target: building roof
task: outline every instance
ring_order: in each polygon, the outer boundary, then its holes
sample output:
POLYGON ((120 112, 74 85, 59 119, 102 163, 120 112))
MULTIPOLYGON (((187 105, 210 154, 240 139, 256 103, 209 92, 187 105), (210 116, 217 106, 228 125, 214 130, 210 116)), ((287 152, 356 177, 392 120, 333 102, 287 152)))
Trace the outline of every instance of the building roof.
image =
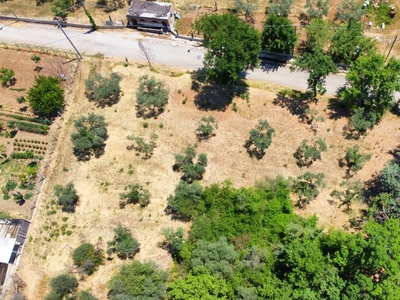
POLYGON ((149 1, 133 0, 130 5, 128 11, 127 16, 132 16, 152 18, 158 18, 163 19, 167 18, 171 8, 172 3, 149 1))
POLYGON ((18 252, 20 248, 25 242, 29 226, 29 222, 23 219, 0 219, 0 263, 13 264, 16 258, 18 252))
POLYGON ((0 263, 4 263, 8 264, 13 257, 13 252, 16 240, 16 238, 0 238, 0 263))

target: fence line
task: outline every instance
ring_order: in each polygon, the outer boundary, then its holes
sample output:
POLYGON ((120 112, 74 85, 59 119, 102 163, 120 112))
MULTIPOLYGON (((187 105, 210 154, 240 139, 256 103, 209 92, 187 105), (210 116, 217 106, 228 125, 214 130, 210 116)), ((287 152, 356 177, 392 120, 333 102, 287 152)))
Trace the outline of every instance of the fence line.
POLYGON ((78 57, 76 53, 71 51, 67 51, 62 49, 58 49, 53 47, 47 47, 35 45, 22 44, 14 43, 4 43, 6 42, 0 40, 0 46, 6 49, 14 50, 19 51, 25 51, 35 53, 48 54, 56 56, 58 56, 73 60, 78 59, 78 57))
MULTIPOLYGON (((34 23, 46 25, 50 25, 57 26, 56 22, 53 20, 43 20, 37 19, 23 18, 0 15, 0 19, 18 21, 28 23, 34 23)), ((87 29, 92 29, 92 25, 86 24, 72 23, 64 22, 64 21, 61 23, 63 27, 71 27, 87 29)), ((98 25, 99 30, 100 29, 122 29, 127 28, 122 20, 122 25, 98 25)))

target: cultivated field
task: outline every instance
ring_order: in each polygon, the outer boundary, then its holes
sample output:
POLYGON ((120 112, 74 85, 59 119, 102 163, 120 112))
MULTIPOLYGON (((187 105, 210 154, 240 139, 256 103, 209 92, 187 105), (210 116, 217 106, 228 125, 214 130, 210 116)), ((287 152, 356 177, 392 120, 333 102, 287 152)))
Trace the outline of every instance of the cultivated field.
MULTIPOLYGON (((25 292, 29 299, 41 299, 48 290, 48 279, 66 270, 77 272, 72 263, 71 252, 85 240, 106 249, 106 241, 112 239, 114 227, 120 222, 130 228, 141 244, 141 249, 135 258, 141 261, 153 260, 166 269, 171 266, 172 261, 168 253, 157 245, 163 240, 160 231, 163 227, 182 227, 189 231, 190 224, 174 221, 165 212, 168 195, 172 194, 181 176, 172 170, 175 153, 179 153, 189 144, 195 144, 198 152, 207 153, 209 162, 202 184, 204 186, 230 179, 236 186, 249 186, 265 176, 276 176, 295 177, 307 171, 325 173, 327 186, 317 198, 304 209, 297 209, 298 213, 304 215, 317 215, 320 224, 326 227, 349 228, 349 218, 358 213, 358 206, 349 214, 328 194, 343 181, 345 169, 339 167, 338 160, 344 156, 347 147, 358 144, 362 150, 372 154, 372 158, 353 178, 368 181, 392 157, 388 152, 397 146, 400 133, 400 119, 390 114, 365 137, 357 141, 345 139, 342 133, 348 119, 328 107, 329 96, 320 98, 318 103, 302 103, 278 102, 276 95, 282 87, 260 82, 249 82, 249 101, 237 97, 222 111, 207 111, 200 109, 195 102, 197 96, 191 89, 191 73, 158 65, 151 72, 147 66, 134 64, 125 67, 122 62, 104 58, 86 57, 80 63, 72 85, 72 93, 67 95, 68 104, 59 130, 53 123, 53 131, 58 133, 58 140, 54 145, 54 153, 48 159, 51 165, 45 170, 46 181, 31 229, 29 241, 25 247, 18 272, 27 283, 25 292), (104 115, 108 125, 108 137, 104 155, 86 162, 79 162, 73 154, 70 138, 74 119, 89 112, 104 115), (164 113, 157 118, 144 120, 136 117, 135 96, 139 75, 152 75, 162 80, 169 89, 169 102, 164 113), (112 71, 117 73, 123 78, 121 83, 122 91, 120 102, 110 107, 98 108, 84 96, 84 81, 92 68, 104 75, 112 71), (275 130, 272 144, 261 160, 250 158, 244 147, 250 129, 256 125, 259 119, 266 119, 275 130), (319 136, 327 141, 328 151, 322 154, 322 160, 316 162, 309 168, 298 168, 293 154, 303 139, 311 139, 319 136), (138 183, 149 189, 152 195, 150 205, 143 209, 130 204, 122 210, 119 206, 119 195, 129 183, 138 183), (80 198, 75 214, 65 213, 54 203, 53 186, 66 183, 74 182, 80 198), (151 159, 145 160, 126 148, 130 143, 125 137, 131 134, 148 136, 153 132, 158 134, 157 146, 151 159), (218 124, 217 134, 208 141, 198 142, 195 133, 201 117, 209 115, 215 116, 218 124), (302 122, 300 112, 308 106, 325 119, 318 122, 315 135, 308 124, 302 122), (238 112, 232 110, 234 102, 238 112), (144 121, 148 123, 147 129, 143 125, 144 121)), ((101 299, 106 299, 108 279, 124 261, 115 258, 101 266, 97 272, 80 283, 81 288, 90 289, 101 299)), ((2 50, 1 56, 7 55, 7 67, 21 65, 21 61, 26 61, 25 68, 29 74, 35 65, 29 62, 30 53, 2 50)), ((221 100, 222 95, 202 95, 210 100, 221 100)), ((5 94, 11 106, 15 102, 15 94, 5 94)), ((2 201, 1 208, 9 209, 4 204, 12 201, 2 201)), ((3 139, 11 145, 14 139, 3 139)), ((14 67, 18 79, 19 71, 14 67)))

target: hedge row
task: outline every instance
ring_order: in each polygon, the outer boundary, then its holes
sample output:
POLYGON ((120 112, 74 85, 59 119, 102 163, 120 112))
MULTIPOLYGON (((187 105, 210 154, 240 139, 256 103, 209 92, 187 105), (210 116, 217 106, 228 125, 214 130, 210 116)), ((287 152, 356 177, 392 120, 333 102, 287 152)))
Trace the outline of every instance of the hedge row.
POLYGON ((11 114, 2 112, 0 112, 0 115, 8 117, 19 120, 27 121, 36 123, 46 125, 51 125, 51 123, 50 121, 46 119, 36 118, 20 115, 11 114))
POLYGON ((49 129, 49 126, 42 124, 36 124, 19 121, 9 121, 8 124, 9 127, 12 128, 18 127, 19 130, 34 133, 43 134, 47 134, 49 129))

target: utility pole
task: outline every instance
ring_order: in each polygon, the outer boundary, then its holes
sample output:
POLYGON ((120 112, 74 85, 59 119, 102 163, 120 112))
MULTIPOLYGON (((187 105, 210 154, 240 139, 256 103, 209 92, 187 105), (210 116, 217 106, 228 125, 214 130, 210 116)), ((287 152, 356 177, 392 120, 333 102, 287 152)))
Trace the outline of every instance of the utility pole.
POLYGON ((395 36, 395 37, 390 49, 386 58, 385 61, 386 62, 394 45, 396 41, 398 36, 395 36))
POLYGON ((57 24, 59 28, 63 33, 70 43, 75 50, 80 59, 83 59, 82 55, 79 52, 75 46, 69 38, 65 32, 62 27, 59 23, 58 20, 55 20, 55 21, 57 24))

